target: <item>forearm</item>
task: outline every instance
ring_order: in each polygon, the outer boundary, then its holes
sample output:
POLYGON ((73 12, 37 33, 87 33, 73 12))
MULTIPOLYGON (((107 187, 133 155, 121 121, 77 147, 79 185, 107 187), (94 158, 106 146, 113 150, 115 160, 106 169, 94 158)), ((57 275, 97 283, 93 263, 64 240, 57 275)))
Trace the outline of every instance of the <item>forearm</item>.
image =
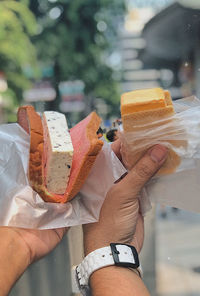
POLYGON ((16 281, 23 273, 29 264, 30 256, 28 249, 23 242, 19 237, 17 233, 11 229, 6 227, 0 227, 0 235, 1 239, 0 250, 0 296, 4 296, 8 294, 10 290, 16 281))
POLYGON ((140 277, 133 271, 127 268, 112 266, 100 269, 93 273, 90 278, 90 284, 92 292, 92 296, 113 296, 111 295, 120 296, 125 296, 123 295, 130 296, 128 295, 135 296, 150 296, 150 295, 140 277))

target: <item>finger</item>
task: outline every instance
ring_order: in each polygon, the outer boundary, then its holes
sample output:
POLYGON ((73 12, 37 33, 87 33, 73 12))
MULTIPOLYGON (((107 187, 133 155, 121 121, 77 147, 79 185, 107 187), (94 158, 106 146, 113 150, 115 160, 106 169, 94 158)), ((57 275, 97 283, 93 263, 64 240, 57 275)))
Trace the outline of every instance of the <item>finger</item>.
POLYGON ((122 159, 120 150, 121 148, 121 143, 119 139, 118 139, 112 143, 111 146, 111 147, 113 151, 121 162, 122 159))
POLYGON ((139 193, 142 188, 145 184, 159 169, 164 163, 167 157, 167 152, 168 152, 167 148, 161 145, 156 145, 148 151, 137 163, 130 171, 116 186, 121 186, 125 189, 130 191, 130 193, 134 193, 135 194, 139 193))

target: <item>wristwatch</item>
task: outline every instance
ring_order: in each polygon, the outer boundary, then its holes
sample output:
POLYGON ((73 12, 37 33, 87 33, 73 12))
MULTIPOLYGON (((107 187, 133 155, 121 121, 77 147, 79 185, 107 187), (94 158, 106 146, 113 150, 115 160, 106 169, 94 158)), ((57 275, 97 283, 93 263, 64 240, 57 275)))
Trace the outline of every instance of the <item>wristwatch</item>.
MULTIPOLYGON (((125 267, 130 268, 136 271, 141 278, 142 273, 139 262, 138 254, 136 250, 133 246, 125 244, 115 243, 111 243, 110 246, 104 247, 96 250, 88 254, 84 259, 78 266, 74 267, 73 271, 74 275, 71 277, 75 278, 76 286, 76 292, 80 291, 82 295, 86 296, 90 296, 89 279, 93 272, 101 268, 113 265, 125 267)), ((74 284, 72 280, 73 287, 75 283, 74 284)))

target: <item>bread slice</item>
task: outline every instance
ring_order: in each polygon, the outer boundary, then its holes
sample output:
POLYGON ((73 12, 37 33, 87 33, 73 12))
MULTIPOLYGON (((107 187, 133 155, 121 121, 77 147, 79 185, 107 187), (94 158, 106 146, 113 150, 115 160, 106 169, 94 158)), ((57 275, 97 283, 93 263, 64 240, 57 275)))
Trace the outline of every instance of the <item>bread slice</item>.
POLYGON ((34 107, 32 106, 26 105, 28 106, 23 106, 18 109, 17 117, 18 119, 18 123, 26 132, 30 134, 30 145, 29 164, 29 168, 28 173, 29 181, 33 189, 37 191, 37 187, 42 185, 43 183, 43 169, 42 165, 43 159, 43 128, 41 119, 38 113, 36 113, 34 107))
POLYGON ((32 106, 21 106, 18 111, 18 122, 30 135, 30 147, 29 170, 28 174, 30 183, 34 190, 47 202, 51 202, 64 203, 72 199, 79 192, 85 181, 95 160, 103 145, 102 141, 98 139, 97 133, 101 120, 95 112, 93 112, 75 126, 70 131, 74 152, 71 171, 67 188, 64 194, 57 194, 48 191, 45 185, 44 164, 44 158, 45 160, 43 145, 44 145, 43 134, 43 128, 42 121, 39 115, 37 114, 32 106))
POLYGON ((65 194, 67 200, 71 200, 80 190, 86 179, 93 165, 98 154, 102 148, 104 142, 98 139, 97 132, 99 128, 101 121, 100 117, 94 112, 91 112, 88 116, 73 127, 70 131, 70 133, 74 149, 73 160, 72 165, 69 182, 65 194))
MULTIPOLYGON (((171 130, 164 128, 168 122, 172 121, 175 113, 171 97, 169 92, 164 90, 160 88, 153 88, 155 89, 138 90, 123 94, 121 98, 121 111, 124 133, 127 138, 130 132, 140 132, 145 134, 146 131, 156 128, 163 125, 164 131, 169 137, 175 133, 175 129, 171 130)), ((167 158, 163 166, 158 172, 159 175, 164 174, 168 174, 174 172, 180 164, 180 157, 171 149, 169 149, 169 153, 167 158)), ((129 163, 129 167, 133 167, 146 151, 149 147, 147 147, 146 150, 140 149, 134 152, 126 151, 124 156, 126 160, 126 163, 129 163)), ((139 139, 135 141, 135 145, 139 145, 142 141, 143 145, 145 142, 145 137, 139 137, 139 139)), ((168 140, 168 142, 176 146, 180 146, 180 142, 168 140)), ((157 140, 159 140, 159 136, 157 136, 157 140)))

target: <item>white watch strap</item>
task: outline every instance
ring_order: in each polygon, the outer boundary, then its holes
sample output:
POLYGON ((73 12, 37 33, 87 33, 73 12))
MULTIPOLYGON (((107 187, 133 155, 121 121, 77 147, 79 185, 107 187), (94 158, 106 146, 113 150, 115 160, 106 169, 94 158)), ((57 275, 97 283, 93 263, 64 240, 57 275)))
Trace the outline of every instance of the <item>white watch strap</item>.
MULTIPOLYGON (((79 283, 80 286, 88 286, 89 279, 92 273, 97 270, 104 267, 112 265, 116 265, 113 258, 112 251, 110 246, 106 246, 108 247, 101 248, 94 251, 87 255, 82 262, 82 263, 77 266, 76 270, 79 283)), ((130 247, 126 245, 121 244, 117 244, 119 245, 116 245, 117 254, 119 259, 119 262, 127 263, 131 263, 135 264, 135 259, 132 252, 130 247)))

